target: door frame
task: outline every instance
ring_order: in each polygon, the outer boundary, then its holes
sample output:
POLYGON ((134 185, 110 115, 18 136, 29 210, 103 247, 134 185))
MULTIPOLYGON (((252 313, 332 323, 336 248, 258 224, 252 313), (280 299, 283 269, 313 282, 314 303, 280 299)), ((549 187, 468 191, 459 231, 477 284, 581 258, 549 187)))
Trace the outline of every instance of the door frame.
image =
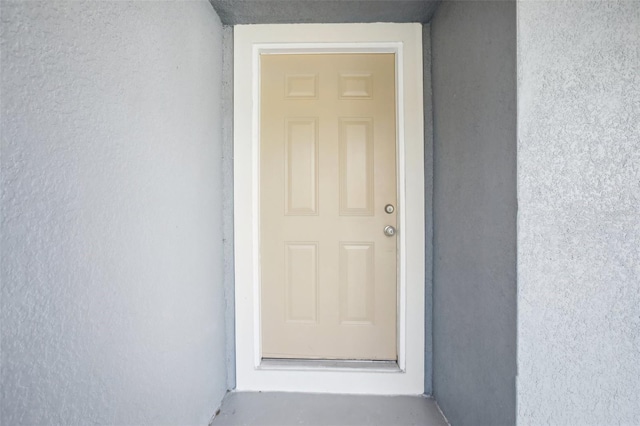
POLYGON ((425 246, 423 93, 422 26, 418 24, 306 24, 238 25, 234 27, 234 218, 236 360, 236 389, 246 391, 284 391, 368 394, 422 394, 424 389, 425 315, 425 246), (263 362, 261 354, 260 270, 259 161, 260 54, 286 54, 321 53, 394 53, 396 57, 396 93, 398 208, 398 318, 398 363, 394 368, 374 362, 345 363, 309 362, 263 362))

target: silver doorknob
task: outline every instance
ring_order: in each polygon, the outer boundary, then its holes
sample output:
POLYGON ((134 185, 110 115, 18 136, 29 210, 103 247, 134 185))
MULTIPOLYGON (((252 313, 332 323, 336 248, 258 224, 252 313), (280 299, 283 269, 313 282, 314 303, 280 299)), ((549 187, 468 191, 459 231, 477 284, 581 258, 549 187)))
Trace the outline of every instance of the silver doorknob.
POLYGON ((393 226, 389 225, 387 225, 384 229, 384 234, 389 237, 391 237, 395 235, 396 234, 396 230, 393 226))

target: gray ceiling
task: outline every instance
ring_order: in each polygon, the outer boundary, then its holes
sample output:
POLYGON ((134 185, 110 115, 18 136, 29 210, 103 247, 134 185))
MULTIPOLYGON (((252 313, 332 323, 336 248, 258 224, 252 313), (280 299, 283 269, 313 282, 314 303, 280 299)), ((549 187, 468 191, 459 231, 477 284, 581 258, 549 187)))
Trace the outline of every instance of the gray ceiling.
POLYGON ((209 0, 218 13, 223 23, 228 25, 239 24, 293 23, 343 23, 366 22, 429 22, 440 0, 209 0))

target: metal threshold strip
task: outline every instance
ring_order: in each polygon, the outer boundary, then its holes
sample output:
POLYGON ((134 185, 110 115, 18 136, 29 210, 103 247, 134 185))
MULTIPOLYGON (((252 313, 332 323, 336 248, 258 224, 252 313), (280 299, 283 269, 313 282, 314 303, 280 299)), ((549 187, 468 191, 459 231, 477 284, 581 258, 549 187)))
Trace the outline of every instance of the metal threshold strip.
POLYGON ((398 365, 397 361, 379 361, 357 360, 329 360, 270 358, 263 358, 258 368, 262 370, 312 370, 335 371, 353 371, 384 372, 397 373, 402 372, 398 365))

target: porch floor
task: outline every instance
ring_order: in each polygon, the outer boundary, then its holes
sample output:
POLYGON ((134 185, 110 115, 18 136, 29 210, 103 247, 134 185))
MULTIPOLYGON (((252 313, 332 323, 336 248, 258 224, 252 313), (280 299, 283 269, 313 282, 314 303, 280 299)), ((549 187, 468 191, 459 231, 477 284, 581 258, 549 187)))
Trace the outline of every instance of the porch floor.
POLYGON ((434 400, 419 396, 386 396, 319 394, 271 392, 230 392, 223 400, 220 412, 213 420, 212 426, 288 426, 292 425, 347 426, 365 425, 394 426, 416 425, 425 426, 447 426, 448 424, 441 414, 434 400))

